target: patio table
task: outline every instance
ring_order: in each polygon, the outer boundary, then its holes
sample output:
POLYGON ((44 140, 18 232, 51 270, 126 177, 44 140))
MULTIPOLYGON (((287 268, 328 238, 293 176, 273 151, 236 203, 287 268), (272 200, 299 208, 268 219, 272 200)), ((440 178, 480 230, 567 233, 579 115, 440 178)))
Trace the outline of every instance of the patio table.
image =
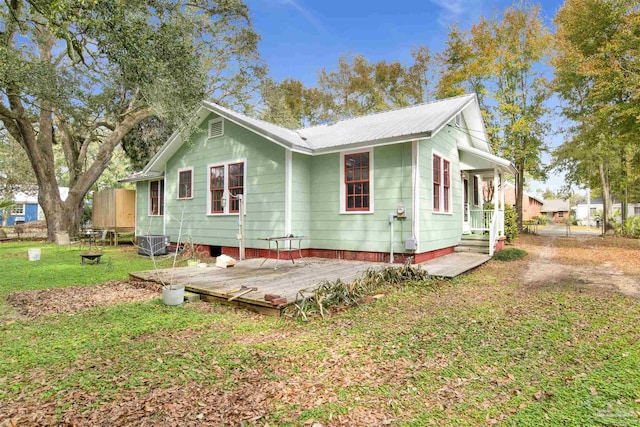
POLYGON ((295 262, 291 252, 296 249, 292 248, 291 242, 298 241, 298 246, 297 248, 299 257, 304 263, 308 265, 306 261, 303 257, 301 251, 301 241, 305 239, 305 236, 298 236, 290 235, 288 236, 271 237, 261 238, 257 240, 263 240, 268 242, 268 253, 267 255, 260 265, 261 266, 270 258, 272 247, 272 242, 276 243, 275 244, 276 256, 276 263, 274 267, 276 271, 278 263, 280 259, 280 252, 283 250, 289 251, 290 259, 295 265, 295 262), (290 241, 289 248, 286 248, 284 243, 285 243, 290 241), (283 243, 282 247, 280 246, 280 242, 283 243))

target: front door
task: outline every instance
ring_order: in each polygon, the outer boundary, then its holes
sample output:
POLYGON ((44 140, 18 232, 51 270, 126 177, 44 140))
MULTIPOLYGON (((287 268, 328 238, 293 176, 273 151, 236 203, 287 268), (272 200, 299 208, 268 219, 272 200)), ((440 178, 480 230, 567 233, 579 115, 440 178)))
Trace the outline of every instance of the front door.
POLYGON ((471 234, 470 219, 469 193, 469 180, 465 177, 463 180, 463 225, 462 229, 464 234, 471 234))

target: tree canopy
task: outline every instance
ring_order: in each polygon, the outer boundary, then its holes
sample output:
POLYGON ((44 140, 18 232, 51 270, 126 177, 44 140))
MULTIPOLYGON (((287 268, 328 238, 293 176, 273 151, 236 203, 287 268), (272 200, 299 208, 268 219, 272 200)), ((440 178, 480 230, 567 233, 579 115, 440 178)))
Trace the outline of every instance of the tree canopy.
POLYGON ((262 98, 265 105, 261 118, 292 128, 338 120, 360 115, 413 105, 432 98, 433 71, 431 66, 433 62, 428 48, 420 47, 412 50, 413 64, 405 65, 397 61, 391 62, 384 61, 371 62, 361 55, 341 56, 335 69, 324 68, 319 71, 317 85, 313 87, 305 87, 302 82, 292 79, 286 79, 279 83, 267 79, 262 88, 262 98))
POLYGON ((33 169, 39 189, 39 201, 47 218, 50 239, 57 230, 75 231, 84 196, 108 165, 114 151, 126 136, 142 122, 154 116, 173 127, 181 123, 199 102, 207 96, 222 104, 249 109, 251 95, 265 71, 257 52, 258 36, 251 27, 247 7, 239 0, 136 0, 126 1, 98 0, 9 0, 0 7, 0 119, 9 133, 24 150, 33 169), (70 189, 69 197, 64 203, 60 200, 56 175, 56 155, 63 153, 70 189), (95 156, 90 160, 87 156, 90 146, 95 146, 95 156), (63 149, 53 150, 57 144, 63 149))
MULTIPOLYGON (((615 0, 604 2, 596 0, 567 0, 556 16, 555 52, 552 61, 555 68, 555 88, 563 103, 563 115, 569 119, 571 124, 566 141, 555 151, 555 163, 567 172, 568 179, 577 184, 600 187, 604 202, 604 215, 607 220, 611 218, 612 197, 615 192, 624 201, 640 182, 637 171, 640 164, 640 146, 637 141, 640 128, 640 11, 636 0, 615 0)), ((608 220, 605 226, 609 229, 614 226, 608 220)))

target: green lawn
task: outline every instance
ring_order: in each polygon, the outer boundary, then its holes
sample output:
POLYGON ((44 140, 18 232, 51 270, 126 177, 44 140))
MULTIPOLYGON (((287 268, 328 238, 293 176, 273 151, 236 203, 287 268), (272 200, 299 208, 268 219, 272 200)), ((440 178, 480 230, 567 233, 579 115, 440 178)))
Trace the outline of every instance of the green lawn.
MULTIPOLYGON (((562 425, 596 425, 629 426, 640 424, 640 305, 637 300, 616 295, 580 291, 571 284, 549 287, 526 288, 517 279, 528 263, 526 259, 503 263, 495 261, 460 279, 438 282, 436 286, 413 285, 388 288, 380 300, 341 312, 327 320, 317 319, 307 323, 266 317, 213 304, 200 303, 168 308, 156 300, 97 308, 70 315, 58 315, 31 320, 17 319, 6 306, 0 318, 0 425, 9 414, 22 420, 37 416, 40 424, 91 424, 170 425, 194 424, 296 426, 317 421, 325 425, 483 425, 494 423, 517 426, 562 425)), ((105 248, 105 265, 80 266, 78 251, 43 245, 42 261, 28 262, 26 244, 0 244, 0 259, 5 271, 0 289, 0 299, 15 290, 97 283, 126 277, 127 271, 149 269, 150 262, 131 251, 105 248)))

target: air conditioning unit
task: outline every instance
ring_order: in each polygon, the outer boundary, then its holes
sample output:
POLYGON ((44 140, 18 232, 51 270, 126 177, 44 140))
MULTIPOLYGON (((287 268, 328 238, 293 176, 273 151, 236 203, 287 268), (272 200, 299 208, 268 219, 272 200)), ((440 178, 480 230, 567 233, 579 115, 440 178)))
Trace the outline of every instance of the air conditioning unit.
POLYGON ((170 244, 170 236, 162 235, 146 235, 142 236, 139 236, 138 243, 138 254, 143 255, 149 256, 166 255, 170 244))

